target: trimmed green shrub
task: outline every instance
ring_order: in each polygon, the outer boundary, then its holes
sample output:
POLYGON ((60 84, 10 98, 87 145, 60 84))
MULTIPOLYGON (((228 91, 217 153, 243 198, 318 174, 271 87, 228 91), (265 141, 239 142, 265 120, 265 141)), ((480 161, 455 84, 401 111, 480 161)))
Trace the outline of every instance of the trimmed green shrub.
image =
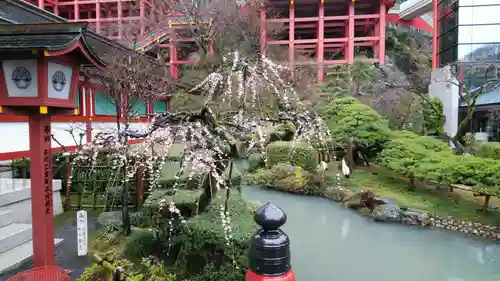
POLYGON ((463 184, 473 187, 476 191, 496 196, 500 195, 500 161, 498 160, 471 156, 455 155, 451 149, 443 142, 431 137, 419 137, 414 139, 406 138, 397 138, 389 142, 386 147, 380 154, 378 158, 380 164, 385 167, 400 174, 410 178, 429 179, 445 184, 463 184))
POLYGON ((270 169, 260 169, 253 173, 247 175, 247 184, 260 185, 288 192, 301 194, 323 196, 326 190, 325 175, 322 173, 306 171, 301 168, 301 167, 284 164, 279 164, 270 169))
POLYGON ((149 215, 148 217, 148 214, 144 212, 134 212, 136 213, 131 213, 129 216, 131 225, 134 226, 138 227, 143 228, 150 226, 151 226, 151 219, 149 215))
MULTIPOLYGON (((106 190, 106 205, 108 209, 110 208, 117 207, 121 206, 123 202, 122 197, 122 186, 111 186, 113 187, 108 187, 106 190)), ((128 189, 127 200, 129 204, 134 202, 133 200, 132 202, 131 188, 129 187, 128 189)))
POLYGON ((129 259, 139 261, 143 258, 152 255, 158 251, 159 242, 155 238, 153 232, 147 229, 134 228, 131 233, 125 240, 125 254, 129 259))
POLYGON ((321 110, 322 115, 326 122, 330 130, 332 139, 336 145, 346 149, 351 139, 355 149, 359 151, 368 158, 373 158, 382 149, 385 142, 389 140, 390 131, 388 121, 383 118, 369 106, 363 104, 355 98, 351 97, 338 98, 333 100, 321 110))
POLYGON ((244 276, 245 272, 248 267, 247 252, 249 248, 250 238, 252 233, 257 227, 253 220, 253 213, 250 207, 238 192, 232 192, 228 202, 229 210, 229 214, 231 218, 231 232, 229 238, 229 247, 228 245, 227 236, 222 226, 221 207, 225 205, 225 196, 218 196, 208 207, 204 213, 187 220, 186 224, 181 224, 179 232, 172 239, 172 249, 176 249, 176 268, 179 269, 179 275, 188 278, 195 277, 199 280, 207 281, 226 280, 244 280, 244 276), (233 279, 213 279, 222 275, 212 275, 217 271, 227 272, 225 273, 233 279))
POLYGON ((263 168, 265 165, 265 158, 263 154, 261 153, 253 153, 248 156, 249 169, 248 167, 248 171, 250 172, 253 172, 260 168, 263 168))
POLYGON ((423 125, 425 132, 424 134, 429 135, 441 135, 444 133, 443 128, 444 130, 445 117, 443 113, 443 107, 441 102, 439 98, 430 98, 431 105, 425 102, 423 104, 423 112, 422 114, 424 118, 424 123, 423 125))
POLYGON ((291 122, 285 122, 287 123, 277 125, 275 126, 274 127, 272 131, 269 135, 267 142, 268 144, 277 141, 289 141, 293 140, 294 135, 296 131, 296 126, 291 122))
POLYGON ((500 142, 486 142, 479 145, 478 146, 475 155, 479 157, 500 160, 500 142))
POLYGON ((401 131, 391 131, 390 134, 390 138, 391 140, 398 139, 415 139, 421 136, 413 132, 409 131, 399 130, 401 131))
POLYGON ((312 171, 316 169, 318 162, 318 156, 317 152, 311 145, 307 143, 297 142, 290 142, 279 141, 269 144, 266 148, 267 163, 268 167, 272 167, 280 163, 285 163, 289 164, 293 166, 299 166, 307 170, 312 171))

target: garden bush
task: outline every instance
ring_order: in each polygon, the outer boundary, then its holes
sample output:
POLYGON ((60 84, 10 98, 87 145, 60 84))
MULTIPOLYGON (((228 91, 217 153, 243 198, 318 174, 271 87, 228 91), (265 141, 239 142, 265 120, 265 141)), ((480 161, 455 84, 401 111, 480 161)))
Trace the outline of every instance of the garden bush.
POLYGON ((484 158, 489 158, 493 159, 500 160, 500 142, 486 142, 479 145, 478 144, 475 154, 476 156, 484 158))
MULTIPOLYGON (((106 207, 109 209, 115 207, 121 206, 123 202, 122 197, 122 191, 123 187, 121 186, 111 186, 113 187, 108 187, 106 190, 106 207)), ((132 198, 131 192, 131 188, 129 187, 127 196, 127 200, 129 204, 134 202, 132 198)), ((127 184, 129 183, 124 183, 127 184)))
POLYGON ((265 165, 265 156, 261 153, 253 153, 248 156, 248 163, 249 165, 248 170, 249 172, 253 172, 260 168, 263 168, 265 165))
POLYGON ((267 144, 277 141, 292 141, 296 130, 296 126, 291 122, 286 122, 288 123, 281 124, 274 126, 268 137, 267 144))
POLYGON ((260 169, 253 173, 247 174, 247 183, 249 184, 260 185, 288 192, 309 195, 315 195, 320 196, 324 195, 326 189, 325 176, 323 173, 313 172, 307 171, 298 166, 293 166, 281 163, 270 169, 260 169))
POLYGON ((398 138, 394 139, 387 144, 385 149, 379 155, 378 160, 381 165, 400 174, 410 178, 427 179, 436 181, 445 184, 463 184, 473 187, 476 191, 496 196, 500 194, 500 174, 496 171, 500 170, 500 160, 490 159, 472 156, 457 155, 443 142, 431 137, 419 137, 417 138, 398 138))
POLYGON ((330 130, 332 139, 336 145, 346 149, 351 139, 355 149, 359 151, 365 156, 372 159, 382 149, 385 142, 389 140, 390 131, 388 121, 383 118, 369 106, 363 104, 355 98, 351 97, 344 97, 333 100, 322 109, 322 115, 326 122, 330 130))
POLYGON ((138 228, 133 228, 131 233, 125 240, 125 256, 131 260, 138 261, 145 257, 158 253, 159 246, 159 241, 155 238, 153 233, 151 230, 138 228))
POLYGON ((269 144, 266 148, 267 164, 270 168, 280 163, 284 163, 289 164, 293 166, 299 166, 307 170, 313 171, 316 170, 318 163, 318 154, 316 150, 308 143, 296 142, 290 142, 279 141, 269 144))
POLYGON ((218 196, 208 207, 204 213, 188 219, 185 224, 181 224, 179 232, 172 237, 172 249, 176 249, 176 266, 180 275, 186 278, 196 277, 196 280, 211 281, 218 281, 222 280, 233 281, 244 280, 244 274, 248 267, 247 254, 252 233, 257 227, 253 220, 253 211, 239 193, 233 192, 228 201, 228 207, 231 220, 231 232, 226 235, 222 226, 221 207, 225 205, 225 196, 218 196), (229 243, 225 238, 229 235, 229 243), (215 274, 218 270, 222 274, 215 274), (221 276, 227 276, 220 280, 221 276))

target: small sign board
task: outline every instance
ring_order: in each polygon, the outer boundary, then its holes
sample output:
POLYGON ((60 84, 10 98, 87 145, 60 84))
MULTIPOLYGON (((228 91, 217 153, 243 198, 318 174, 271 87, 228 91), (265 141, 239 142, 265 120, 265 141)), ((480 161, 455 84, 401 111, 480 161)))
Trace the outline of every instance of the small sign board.
POLYGON ((88 230, 87 211, 81 210, 77 212, 77 244, 78 256, 86 256, 88 252, 88 230))

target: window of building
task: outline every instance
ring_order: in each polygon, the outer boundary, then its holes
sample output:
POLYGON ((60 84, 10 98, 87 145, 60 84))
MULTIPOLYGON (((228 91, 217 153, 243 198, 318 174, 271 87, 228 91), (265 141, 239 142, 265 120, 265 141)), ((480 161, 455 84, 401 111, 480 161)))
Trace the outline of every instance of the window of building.
POLYGON ((147 114, 147 110, 145 101, 137 100, 133 105, 130 112, 129 113, 130 116, 146 116, 147 114))
POLYGON ((167 112, 167 105, 165 101, 155 101, 153 104, 153 112, 156 113, 163 113, 167 112))
POLYGON ((95 102, 95 114, 98 115, 110 115, 115 116, 117 115, 115 106, 105 92, 101 91, 96 91, 94 96, 95 102))

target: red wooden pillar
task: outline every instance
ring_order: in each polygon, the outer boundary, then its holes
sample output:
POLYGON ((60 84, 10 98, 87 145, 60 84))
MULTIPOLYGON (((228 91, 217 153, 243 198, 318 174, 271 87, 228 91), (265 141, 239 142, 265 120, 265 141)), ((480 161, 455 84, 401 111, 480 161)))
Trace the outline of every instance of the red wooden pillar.
POLYGON ((95 103, 93 102, 95 94, 95 89, 91 85, 87 84, 83 92, 85 93, 84 96, 85 109, 83 114, 88 117, 88 118, 86 122, 86 140, 89 144, 92 140, 92 122, 94 111, 94 109, 95 103))
POLYGON ((143 38, 145 34, 145 13, 146 15, 145 9, 145 5, 144 0, 139 0, 140 12, 139 10, 140 16, 140 32, 141 38, 143 38))
POLYGON ((348 30, 347 57, 347 63, 349 64, 353 64, 354 62, 354 46, 355 26, 355 19, 354 17, 355 13, 354 4, 354 0, 353 1, 349 1, 348 13, 349 17, 348 22, 348 30))
POLYGON ((38 0, 38 6, 39 8, 44 9, 44 0, 38 0))
POLYGON ((260 10, 260 52, 261 58, 264 58, 265 57, 265 53, 267 40, 267 24, 266 13, 266 9, 265 7, 261 7, 260 10))
POLYGON ((432 59, 432 70, 434 71, 438 66, 438 54, 439 46, 438 41, 439 29, 438 22, 440 14, 438 6, 438 0, 433 0, 433 38, 432 59))
MULTIPOLYGON (((374 27, 370 32, 371 36, 377 37, 380 33, 380 25, 381 27, 380 20, 380 16, 378 20, 375 24, 374 27)), ((373 50, 377 57, 378 58, 380 58, 380 40, 373 42, 373 50)), ((382 3, 383 0, 381 0, 382 3)))
POLYGON ((167 112, 171 113, 172 112, 171 103, 171 98, 169 98, 164 102, 166 102, 167 108, 167 112))
POLYGON ((294 0, 290 0, 289 15, 289 65, 292 75, 294 74, 295 64, 295 44, 294 40, 295 34, 295 17, 294 0))
POLYGON ((317 29, 318 39, 316 53, 317 78, 318 82, 323 82, 324 78, 324 0, 321 0, 320 3, 319 9, 318 24, 318 31, 317 29))
MULTIPOLYGON (((74 20, 77 21, 79 20, 80 16, 79 1, 80 0, 75 0, 74 3, 74 20)), ((59 6, 57 5, 56 5, 54 6, 59 6)))
POLYGON ((379 59, 379 63, 384 65, 385 61, 385 51, 386 29, 386 11, 387 13, 386 5, 386 1, 382 0, 380 2, 379 24, 379 34, 376 35, 379 36, 379 47, 378 45, 379 53, 378 52, 379 59))
POLYGON ((94 5, 96 5, 96 12, 95 10, 96 16, 96 31, 99 35, 101 32, 101 25, 100 12, 101 14, 100 2, 98 2, 94 5))
POLYGON ((176 44, 174 40, 175 32, 171 25, 170 27, 171 29, 171 33, 169 42, 169 46, 170 66, 170 74, 173 78, 177 79, 178 78, 178 74, 177 55, 177 51, 176 44))
POLYGON ((210 56, 214 56, 215 54, 215 44, 213 40, 210 40, 209 47, 209 54, 210 56))
POLYGON ((32 222, 33 244, 33 267, 50 266, 55 266, 54 241, 53 195, 52 181, 51 126, 50 115, 36 114, 29 116, 29 128, 30 150, 31 161, 30 165, 31 177, 32 222))
POLYGON ((122 39, 123 35, 123 8, 122 1, 118 1, 117 5, 118 21, 118 36, 120 40, 122 39))

